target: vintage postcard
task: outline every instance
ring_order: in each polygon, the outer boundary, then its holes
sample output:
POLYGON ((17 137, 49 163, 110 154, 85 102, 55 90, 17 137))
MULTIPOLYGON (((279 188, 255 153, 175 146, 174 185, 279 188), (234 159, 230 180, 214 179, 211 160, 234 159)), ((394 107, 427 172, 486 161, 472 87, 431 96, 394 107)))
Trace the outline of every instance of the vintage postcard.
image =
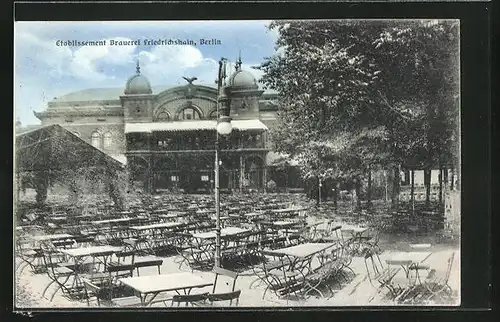
POLYGON ((330 20, 15 22, 15 164, 14 175, 15 260, 14 307, 18 310, 43 308, 118 309, 127 307, 173 309, 186 306, 194 308, 249 307, 455 306, 460 304, 460 20, 349 20, 330 20))

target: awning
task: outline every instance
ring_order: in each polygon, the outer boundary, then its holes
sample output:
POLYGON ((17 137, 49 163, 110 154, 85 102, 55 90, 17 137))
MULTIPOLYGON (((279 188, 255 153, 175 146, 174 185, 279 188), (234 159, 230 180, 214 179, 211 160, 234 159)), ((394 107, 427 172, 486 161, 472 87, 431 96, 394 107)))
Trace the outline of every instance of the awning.
MULTIPOLYGON (((139 123, 125 123, 125 133, 147 133, 165 131, 185 131, 208 130, 216 130, 217 121, 213 120, 198 120, 194 121, 177 121, 171 122, 139 123)), ((264 131, 268 130, 267 126, 259 120, 232 120, 231 123, 233 128, 241 131, 252 130, 259 130, 264 131)))

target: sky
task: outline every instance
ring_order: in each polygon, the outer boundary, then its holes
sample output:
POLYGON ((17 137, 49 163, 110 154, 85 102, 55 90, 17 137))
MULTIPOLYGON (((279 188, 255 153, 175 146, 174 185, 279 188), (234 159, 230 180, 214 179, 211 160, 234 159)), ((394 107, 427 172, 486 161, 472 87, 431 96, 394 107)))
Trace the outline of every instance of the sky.
POLYGON ((15 22, 15 68, 14 72, 15 116, 23 125, 39 124, 39 120, 34 116, 33 111, 42 111, 53 98, 75 91, 91 88, 124 87, 128 78, 135 74, 137 60, 139 60, 142 74, 148 78, 152 86, 184 84, 182 76, 199 78, 194 83, 215 85, 219 58, 224 57, 233 62, 237 59, 240 50, 243 63, 242 68, 253 73, 257 80, 262 76, 261 72, 250 67, 260 64, 265 58, 274 54, 277 32, 267 30, 268 21, 170 21, 166 22, 15 22), (143 46, 144 39, 156 40, 161 39, 193 39, 197 46, 181 45, 143 46), (57 40, 102 40, 107 39, 107 46, 57 46, 57 40), (109 40, 140 40, 140 45, 111 46, 109 40), (200 45, 199 39, 220 39, 221 45, 200 45))

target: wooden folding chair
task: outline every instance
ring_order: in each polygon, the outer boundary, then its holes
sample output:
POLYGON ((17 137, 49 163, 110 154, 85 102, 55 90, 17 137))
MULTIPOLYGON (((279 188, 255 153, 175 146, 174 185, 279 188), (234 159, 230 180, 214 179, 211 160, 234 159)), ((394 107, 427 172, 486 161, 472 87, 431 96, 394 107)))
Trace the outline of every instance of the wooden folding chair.
POLYGON ((54 291, 50 299, 52 301, 56 293, 61 290, 63 294, 71 297, 76 296, 80 297, 82 295, 82 291, 78 285, 74 283, 70 286, 67 284, 70 279, 75 277, 74 271, 63 264, 59 263, 59 259, 60 257, 56 250, 50 249, 42 249, 43 259, 45 267, 45 271, 50 280, 42 292, 42 296, 44 296, 48 289, 53 285, 57 285, 57 287, 54 291))
POLYGON ((206 301, 208 298, 209 293, 207 292, 205 293, 200 294, 196 294, 178 295, 180 294, 173 295, 171 302, 171 306, 173 306, 175 302, 176 302, 179 307, 181 303, 185 303, 185 306, 197 306, 204 305, 206 301))
POLYGON ((376 294, 371 297, 370 301, 372 301, 376 295, 380 293, 384 288, 388 289, 394 299, 402 290, 397 286, 392 283, 394 276, 399 272, 401 268, 394 268, 390 266, 384 267, 377 253, 373 252, 367 252, 364 259, 367 276, 370 282, 377 290, 376 294))
POLYGON ((449 297, 453 294, 453 290, 449 284, 449 280, 455 256, 455 252, 451 252, 451 253, 447 260, 447 268, 444 274, 440 273, 434 269, 430 269, 426 278, 423 283, 428 293, 426 300, 434 300, 440 297, 444 296, 449 297))
POLYGON ((213 302, 230 301, 231 306, 234 300, 236 300, 236 305, 238 305, 239 297, 241 293, 241 290, 235 290, 236 282, 239 275, 235 272, 222 268, 218 267, 214 267, 215 277, 212 292, 208 298, 213 306, 213 302), (231 292, 218 292, 217 286, 221 276, 225 276, 232 279, 231 292))
POLYGON ((214 302, 229 301, 229 306, 232 306, 234 300, 235 302, 235 306, 238 306, 241 293, 241 290, 236 290, 238 291, 235 291, 224 293, 208 294, 208 299, 212 306, 214 305, 214 302))

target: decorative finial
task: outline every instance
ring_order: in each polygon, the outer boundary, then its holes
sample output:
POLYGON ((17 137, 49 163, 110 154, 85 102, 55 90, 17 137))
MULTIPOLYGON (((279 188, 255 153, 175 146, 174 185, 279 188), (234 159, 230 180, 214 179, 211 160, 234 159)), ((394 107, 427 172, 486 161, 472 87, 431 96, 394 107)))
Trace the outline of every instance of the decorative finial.
POLYGON ((241 50, 239 50, 239 55, 236 63, 235 68, 237 71, 241 70, 242 61, 241 58, 241 50))
POLYGON ((136 64, 136 73, 139 74, 140 74, 140 70, 139 59, 137 59, 136 64))

